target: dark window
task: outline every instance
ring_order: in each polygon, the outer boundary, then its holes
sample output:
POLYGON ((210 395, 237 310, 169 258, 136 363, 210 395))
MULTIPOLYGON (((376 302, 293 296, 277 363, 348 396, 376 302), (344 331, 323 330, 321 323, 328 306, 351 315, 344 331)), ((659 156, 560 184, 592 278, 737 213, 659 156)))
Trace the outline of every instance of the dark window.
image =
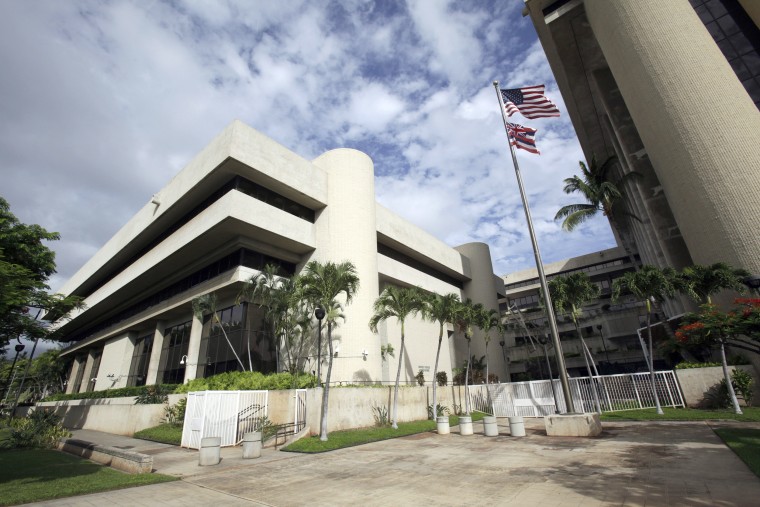
POLYGON ((398 251, 391 247, 378 242, 377 247, 378 254, 383 255, 428 275, 461 289, 463 288, 463 283, 460 281, 430 266, 403 253, 398 251))
POLYGON ((153 341, 153 334, 138 338, 135 345, 130 368, 127 386, 141 386, 146 385, 146 381, 153 341))
POLYGON ((95 389, 101 361, 102 355, 102 349, 91 353, 92 357, 92 367, 90 373, 90 377, 88 380, 87 388, 87 392, 91 392, 95 389))
POLYGON ((192 325, 192 320, 184 323, 173 326, 165 330, 159 368, 159 378, 162 384, 180 384, 184 382, 186 356, 188 351, 190 333, 192 325))

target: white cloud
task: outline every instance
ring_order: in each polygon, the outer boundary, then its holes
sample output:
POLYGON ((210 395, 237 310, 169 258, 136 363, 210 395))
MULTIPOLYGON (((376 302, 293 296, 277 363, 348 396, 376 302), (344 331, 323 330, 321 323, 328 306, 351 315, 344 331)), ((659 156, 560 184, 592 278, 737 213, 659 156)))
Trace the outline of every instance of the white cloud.
MULTIPOLYGON (((450 2, 368 3, 364 2, 132 1, 115 2, 38 0, 0 3, 0 150, 0 169, 4 184, 2 193, 21 220, 61 232, 62 240, 54 244, 59 270, 54 287, 70 276, 158 190, 232 119, 240 119, 308 159, 332 148, 346 146, 364 150, 375 159, 377 197, 382 204, 450 244, 484 240, 490 244, 497 273, 530 267, 533 259, 515 178, 491 81, 495 78, 510 86, 547 83, 550 96, 564 109, 536 36, 514 3, 491 0, 470 5, 450 2)), ((562 193, 562 180, 574 173, 582 155, 567 117, 531 122, 539 131, 537 142, 544 155, 518 154, 544 258, 549 262, 611 246, 613 238, 602 218, 573 233, 562 232, 552 218, 559 207, 578 199, 562 193)))

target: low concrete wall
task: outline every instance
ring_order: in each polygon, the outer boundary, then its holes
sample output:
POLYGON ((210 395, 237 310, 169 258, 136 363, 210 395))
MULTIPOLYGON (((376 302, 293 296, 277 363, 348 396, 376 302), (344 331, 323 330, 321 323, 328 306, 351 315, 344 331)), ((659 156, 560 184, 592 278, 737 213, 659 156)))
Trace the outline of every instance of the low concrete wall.
MULTIPOLYGON (((688 407, 698 407, 703 406, 706 402, 706 395, 710 389, 719 384, 724 377, 722 367, 716 367, 680 369, 675 370, 678 381, 681 387, 685 402, 688 407)), ((757 405, 760 401, 760 385, 758 375, 752 365, 742 365, 738 366, 729 366, 729 373, 734 369, 740 369, 752 375, 754 379, 754 389, 752 405, 757 405)), ((738 392, 736 396, 740 396, 738 392)))
POLYGON ((70 454, 88 459, 101 464, 130 473, 151 473, 153 466, 153 457, 148 455, 126 450, 96 445, 89 442, 73 439, 62 439, 58 445, 58 449, 62 451, 70 454))
MULTIPOLYGON (((165 415, 164 404, 144 405, 134 405, 134 397, 45 402, 37 403, 39 407, 52 408, 63 420, 64 426, 70 429, 87 429, 131 436, 137 431, 160 424, 165 415)), ((388 412, 388 418, 392 418, 393 398, 393 386, 377 387, 332 387, 329 392, 328 431, 371 426, 375 424, 376 407, 385 407, 388 412)), ((427 419, 427 407, 432 404, 432 387, 401 386, 399 390, 398 422, 427 419)), ((268 419, 276 424, 292 423, 295 419, 295 391, 291 390, 269 391, 268 408, 268 419)), ((307 404, 306 424, 314 434, 319 434, 321 423, 322 388, 307 390, 307 404)), ((451 413, 455 413, 455 405, 462 407, 463 386, 446 386, 438 388, 438 404, 447 407, 451 413)), ((187 395, 169 395, 171 406, 187 395)))
MULTIPOLYGON (((160 424, 165 415, 165 404, 135 404, 135 396, 125 398, 110 398, 40 402, 36 406, 54 410, 56 414, 62 417, 64 427, 71 429, 86 429, 131 436, 136 432, 160 424)), ((172 406, 187 395, 183 394, 169 395, 169 402, 172 406)))

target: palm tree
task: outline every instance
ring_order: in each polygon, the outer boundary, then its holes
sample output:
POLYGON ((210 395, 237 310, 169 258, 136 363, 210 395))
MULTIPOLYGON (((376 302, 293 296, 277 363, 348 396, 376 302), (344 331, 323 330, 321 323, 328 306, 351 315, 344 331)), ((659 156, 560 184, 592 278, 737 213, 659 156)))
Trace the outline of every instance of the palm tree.
POLYGON ((470 402, 468 389, 469 385, 471 346, 471 341, 473 330, 473 326, 478 324, 478 316, 482 310, 483 306, 481 303, 475 304, 469 298, 458 304, 455 311, 454 322, 458 330, 462 332, 467 342, 467 358, 465 370, 465 415, 470 416, 470 402))
MULTIPOLYGON (((626 273, 621 277, 613 281, 612 290, 612 300, 617 301, 621 293, 627 291, 631 293, 640 301, 646 302, 646 324, 648 340, 648 355, 647 359, 654 398, 658 415, 663 414, 656 388, 653 363, 654 355, 651 325, 652 306, 659 305, 667 298, 673 297, 678 289, 680 283, 678 273, 671 268, 660 269, 653 266, 645 265, 639 271, 626 273)), ((663 325, 667 325, 666 321, 663 325)))
POLYGON ((583 161, 579 161, 581 176, 575 175, 564 180, 565 185, 563 191, 567 194, 578 192, 585 198, 587 202, 567 205, 562 207, 555 215, 555 220, 563 219, 562 228, 568 231, 572 231, 579 225, 594 217, 601 212, 609 221, 612 227, 619 233, 623 247, 631 260, 633 267, 638 267, 633 254, 633 250, 627 237, 623 232, 620 221, 620 216, 626 216, 641 221, 638 217, 621 209, 625 199, 623 188, 627 181, 641 179, 641 174, 635 171, 631 171, 616 180, 612 181, 612 172, 618 161, 617 157, 609 157, 603 163, 599 164, 593 155, 591 161, 587 168, 583 161))
MULTIPOLYGON (((587 303, 599 297, 600 288, 589 279, 588 275, 582 272, 578 272, 565 276, 558 276, 549 281, 549 289, 552 301, 557 311, 569 315, 573 322, 577 335, 581 342, 584 353, 584 358, 590 377, 595 375, 598 379, 599 375, 595 361, 586 343, 579 325, 579 319, 582 313, 582 307, 587 303)), ((598 412, 602 413, 595 382, 593 386, 593 393, 598 412)))
MULTIPOLYGON (((301 295, 300 284, 297 277, 290 278, 279 276, 279 267, 268 263, 261 272, 247 280, 238 295, 237 302, 244 301, 256 302, 259 307, 265 309, 264 319, 276 342, 279 360, 280 351, 284 349, 284 356, 285 369, 293 374, 299 371, 299 360, 302 355, 302 351, 311 336, 311 309, 301 295)), ((248 350, 249 362, 252 364, 249 344, 248 350)))
MULTIPOLYGON (((742 280, 750 274, 741 268, 734 268, 725 263, 720 262, 707 266, 695 265, 682 269, 682 276, 688 289, 686 292, 695 299, 707 305, 712 305, 712 295, 716 294, 723 290, 733 290, 740 293, 744 293, 746 288, 742 280)), ((725 339, 719 339, 722 367, 729 394, 736 414, 742 414, 731 380, 728 370, 725 349, 725 339)))
POLYGON ((326 312, 325 319, 327 323, 327 340, 329 349, 327 370, 321 410, 321 421, 320 440, 324 441, 328 440, 327 423, 330 380, 333 361, 332 330, 338 319, 342 317, 339 297, 343 296, 346 306, 351 302, 359 287, 359 279, 354 265, 350 262, 341 262, 343 263, 309 261, 300 277, 300 284, 303 297, 314 305, 323 307, 326 312))
POLYGON ((485 383, 488 384, 489 368, 488 347, 491 340, 491 331, 500 327, 500 319, 499 314, 496 310, 483 307, 479 315, 477 325, 484 332, 485 350, 485 383))
POLYGON ((445 324, 453 321, 457 306, 460 302, 459 296, 452 293, 443 296, 438 294, 430 294, 424 300, 422 311, 423 318, 430 321, 439 323, 439 335, 435 362, 434 366, 432 406, 434 415, 437 416, 437 371, 444 329, 445 324))
POLYGON ((230 341, 225 329, 224 325, 219 318, 216 310, 217 298, 214 293, 209 293, 204 295, 199 296, 192 300, 192 308, 195 318, 202 322, 204 314, 210 313, 212 317, 212 321, 215 320, 219 325, 225 339, 236 360, 237 360, 242 370, 245 371, 245 367, 230 341))
POLYGON ((375 301, 373 308, 374 312, 369 322, 369 326, 373 333, 377 333, 377 327, 379 323, 393 317, 397 320, 401 328, 401 341, 397 372, 394 391, 394 399, 392 419, 392 427, 397 430, 397 414, 398 394, 402 364, 405 350, 405 320, 421 311, 423 306, 423 297, 419 288, 401 288, 393 286, 387 286, 375 301))

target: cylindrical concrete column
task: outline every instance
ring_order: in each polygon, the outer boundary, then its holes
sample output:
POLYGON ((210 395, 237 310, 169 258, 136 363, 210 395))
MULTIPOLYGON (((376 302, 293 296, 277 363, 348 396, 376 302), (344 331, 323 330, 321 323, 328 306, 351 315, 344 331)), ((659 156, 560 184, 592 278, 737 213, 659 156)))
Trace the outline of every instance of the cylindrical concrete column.
POLYGON ((693 260, 701 264, 723 261, 760 274, 760 236, 756 232, 760 220, 760 114, 744 88, 687 0, 663 2, 659 0, 615 1, 604 0, 586 0, 584 4, 588 19, 648 153, 693 260))
MULTIPOLYGON (((481 303, 485 308, 499 311, 497 292, 497 283, 501 283, 503 290, 503 281, 494 276, 490 251, 487 244, 479 242, 472 242, 454 248, 469 260, 469 271, 470 281, 466 282, 463 287, 462 299, 470 299, 475 303, 481 303)), ((488 366, 489 372, 499 376, 501 381, 509 381, 507 368, 504 362, 504 357, 499 342, 501 338, 493 329, 490 333, 490 342, 488 346, 488 366), (507 378, 504 378, 506 372, 507 378)), ((483 332, 476 327, 471 341, 471 354, 479 358, 487 353, 483 332)), ((455 348, 457 358, 451 362, 459 366, 467 359, 466 342, 458 333, 455 348)))
MULTIPOLYGON (((345 307, 345 320, 340 322, 338 328, 333 330, 334 346, 339 347, 339 352, 333 363, 332 381, 372 381, 381 380, 380 338, 370 331, 368 326, 372 313, 372 307, 379 294, 377 259, 377 245, 376 204, 374 184, 374 169, 372 161, 366 154, 352 149, 337 149, 325 153, 312 162, 328 173, 328 205, 319 215, 316 221, 317 235, 317 249, 311 260, 336 262, 351 261, 356 268, 360 281, 360 287, 350 304, 345 307), (366 357, 361 353, 366 350, 366 357)), ((323 329, 326 335, 326 324, 323 329)))

